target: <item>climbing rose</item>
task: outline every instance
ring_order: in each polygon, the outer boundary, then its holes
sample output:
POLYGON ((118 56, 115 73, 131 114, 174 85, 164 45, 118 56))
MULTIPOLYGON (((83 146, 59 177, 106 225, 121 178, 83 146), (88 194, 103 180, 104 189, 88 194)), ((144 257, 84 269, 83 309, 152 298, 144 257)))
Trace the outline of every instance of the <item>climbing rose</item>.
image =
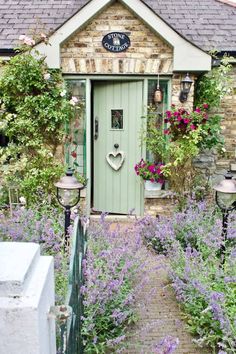
POLYGON ((49 80, 51 76, 50 73, 46 73, 45 75, 44 73, 44 78, 45 80, 49 80))
POLYGON ((78 99, 74 96, 73 95, 70 101, 70 104, 74 106, 78 103, 78 99))
POLYGON ((35 45, 35 41, 31 38, 25 35, 20 35, 19 38, 20 41, 23 41, 23 45, 24 44, 31 46, 35 45))

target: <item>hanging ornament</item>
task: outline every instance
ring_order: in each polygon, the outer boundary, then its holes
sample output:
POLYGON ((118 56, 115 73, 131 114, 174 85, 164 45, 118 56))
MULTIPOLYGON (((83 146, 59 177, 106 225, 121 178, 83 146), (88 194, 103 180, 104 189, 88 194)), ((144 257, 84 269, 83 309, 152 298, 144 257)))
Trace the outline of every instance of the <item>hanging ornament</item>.
POLYGON ((160 88, 159 83, 159 75, 158 73, 157 85, 156 89, 154 93, 153 99, 154 103, 158 104, 161 103, 162 103, 163 96, 162 91, 160 88))

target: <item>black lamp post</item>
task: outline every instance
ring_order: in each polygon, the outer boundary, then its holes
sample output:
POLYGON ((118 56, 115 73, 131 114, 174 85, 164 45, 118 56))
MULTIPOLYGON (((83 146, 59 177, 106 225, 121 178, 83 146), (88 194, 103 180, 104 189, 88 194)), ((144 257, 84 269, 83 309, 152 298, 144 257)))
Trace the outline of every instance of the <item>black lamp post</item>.
POLYGON ((73 176, 73 172, 72 169, 68 168, 68 169, 65 176, 61 177, 61 178, 55 185, 57 188, 57 197, 58 201, 65 209, 65 244, 67 244, 68 238, 68 229, 70 225, 71 208, 73 207, 79 202, 80 198, 80 193, 81 191, 84 187, 84 185, 78 182, 76 178, 73 176))
POLYGON ((186 102, 188 97, 189 91, 190 93, 191 86, 193 82, 189 76, 189 74, 187 74, 185 78, 181 81, 181 89, 179 97, 179 101, 182 103, 186 102))
POLYGON ((219 184, 214 187, 213 187, 216 192, 216 202, 222 212, 222 237, 224 241, 222 248, 222 252, 224 256, 225 250, 225 243, 227 235, 228 218, 229 212, 234 210, 235 208, 236 210, 236 180, 232 180, 233 176, 229 171, 225 176, 225 179, 219 183, 219 184))

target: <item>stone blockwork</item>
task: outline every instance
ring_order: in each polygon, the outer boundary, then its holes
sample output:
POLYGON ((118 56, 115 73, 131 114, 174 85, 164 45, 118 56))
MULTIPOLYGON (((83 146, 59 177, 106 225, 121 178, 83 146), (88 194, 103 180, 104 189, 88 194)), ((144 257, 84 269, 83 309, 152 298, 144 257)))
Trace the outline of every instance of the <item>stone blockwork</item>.
POLYGON ((210 181, 212 185, 213 185, 219 182, 227 171, 232 168, 232 171, 236 178, 236 66, 234 66, 231 71, 230 75, 232 78, 232 91, 230 95, 225 96, 221 104, 220 108, 216 110, 215 114, 221 115, 222 119, 222 131, 225 141, 225 147, 226 153, 222 156, 218 156, 217 151, 205 151, 198 156, 194 161, 194 166, 197 168, 208 178, 210 177, 210 181))
POLYGON ((69 40, 62 45, 61 50, 61 65, 64 73, 95 74, 158 74, 172 74, 173 50, 162 38, 150 30, 141 20, 136 17, 126 8, 118 2, 115 2, 96 17, 83 29, 74 34, 69 40), (106 34, 115 31, 124 32, 129 35, 131 41, 131 45, 125 52, 117 53, 112 53, 103 48, 102 43, 102 39, 106 34))
POLYGON ((230 75, 232 79, 232 83, 233 89, 230 95, 227 95, 224 99, 221 105, 221 109, 219 110, 219 114, 221 114, 223 119, 222 120, 222 126, 223 132, 225 139, 225 146, 227 154, 226 155, 226 159, 229 163, 235 160, 236 156, 236 100, 236 64, 232 69, 230 75))
POLYGON ((191 79, 192 81, 193 79, 193 85, 192 83, 191 89, 186 102, 182 103, 179 100, 180 90, 181 90, 180 86, 181 80, 185 79, 186 73, 182 74, 176 73, 172 75, 172 86, 171 99, 171 103, 176 105, 177 108, 182 107, 183 107, 189 111, 192 111, 193 109, 194 93, 194 81, 196 78, 197 77, 193 75, 189 75, 191 79))
POLYGON ((156 217, 165 215, 166 216, 171 216, 173 213, 176 206, 176 203, 174 199, 170 197, 161 197, 157 198, 147 198, 145 199, 144 210, 144 214, 146 215, 150 215, 156 217))

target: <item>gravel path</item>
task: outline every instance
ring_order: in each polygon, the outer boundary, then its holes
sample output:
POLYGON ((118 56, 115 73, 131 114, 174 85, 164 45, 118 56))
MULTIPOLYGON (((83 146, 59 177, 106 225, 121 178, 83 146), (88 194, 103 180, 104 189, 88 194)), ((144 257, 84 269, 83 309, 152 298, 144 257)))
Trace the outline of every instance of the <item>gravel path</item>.
MULTIPOLYGON (((142 288, 138 300, 138 309, 139 318, 136 324, 129 331, 129 337, 127 341, 128 348, 124 354, 165 354, 170 352, 152 350, 155 346, 168 336, 178 339, 179 343, 173 354, 211 354, 213 351, 203 349, 194 344, 193 337, 186 329, 186 325, 183 319, 183 315, 177 302, 168 276, 168 261, 165 256, 157 255, 153 250, 149 250, 143 244, 143 253, 147 259, 145 268, 140 276, 143 277, 147 271, 149 273, 148 280, 142 288)), ((118 222, 119 226, 131 238, 133 231, 133 222, 128 223, 118 222)), ((111 224, 111 229, 116 228, 117 222, 111 224)))
MULTIPOLYGON (((151 353, 165 354, 161 351, 159 352, 152 349, 153 347, 167 336, 178 338, 179 344, 177 348, 174 352, 176 354, 210 354, 211 351, 201 349, 193 343, 193 337, 187 332, 181 311, 177 302, 172 288, 168 278, 167 261, 165 257, 156 255, 153 251, 148 251, 148 261, 146 266, 149 272, 149 279, 143 288, 140 294, 138 311, 140 316, 138 321, 134 328, 132 328, 130 333, 131 335, 130 344, 126 353, 129 354, 153 354, 151 353)), ((144 246, 144 252, 147 252, 146 247, 144 246)))

